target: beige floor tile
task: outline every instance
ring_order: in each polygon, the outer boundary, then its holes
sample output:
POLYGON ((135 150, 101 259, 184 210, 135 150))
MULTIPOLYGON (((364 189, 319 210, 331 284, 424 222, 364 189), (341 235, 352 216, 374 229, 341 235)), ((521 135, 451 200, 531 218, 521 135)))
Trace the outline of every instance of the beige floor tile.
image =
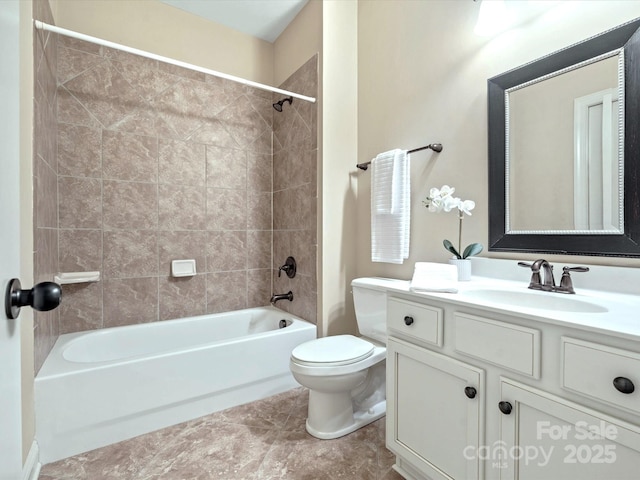
POLYGON ((307 433, 304 427, 307 413, 308 391, 301 387, 268 398, 236 407, 43 466, 39 480, 273 480, 277 479, 300 480, 342 479, 355 480, 401 480, 401 476, 391 469, 396 458, 384 446, 384 418, 346 436, 332 440, 318 440, 307 433))

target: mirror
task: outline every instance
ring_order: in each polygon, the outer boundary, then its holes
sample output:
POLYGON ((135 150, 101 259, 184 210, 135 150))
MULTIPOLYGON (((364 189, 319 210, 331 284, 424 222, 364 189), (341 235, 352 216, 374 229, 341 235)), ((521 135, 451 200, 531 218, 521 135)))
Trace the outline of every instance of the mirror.
POLYGON ((489 144, 489 250, 615 256, 640 256, 640 30, 640 18, 599 35, 488 80, 489 144))
POLYGON ((566 234, 582 231, 601 231, 620 234, 623 230, 622 212, 623 188, 620 180, 622 176, 623 135, 619 125, 623 124, 623 110, 618 108, 619 98, 623 98, 624 86, 617 78, 624 78, 623 54, 621 49, 606 55, 505 90, 506 111, 505 120, 509 134, 506 152, 506 232, 510 234, 527 232, 533 234, 549 233, 566 234), (540 151, 539 145, 544 145, 544 153, 540 151), (535 210, 527 207, 531 205, 536 205, 535 210))

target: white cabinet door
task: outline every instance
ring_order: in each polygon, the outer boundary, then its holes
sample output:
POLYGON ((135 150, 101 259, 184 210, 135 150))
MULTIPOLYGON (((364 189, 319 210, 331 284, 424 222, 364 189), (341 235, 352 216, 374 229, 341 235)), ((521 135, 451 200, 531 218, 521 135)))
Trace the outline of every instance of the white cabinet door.
POLYGON ((483 440, 483 403, 484 374, 483 370, 391 337, 387 346, 387 447, 430 479, 473 479, 482 478, 482 469, 476 453, 483 440))
MULTIPOLYGON (((622 480, 639 478, 640 458, 640 427, 636 426, 528 386, 503 378, 501 382, 501 405, 500 421, 501 441, 494 444, 494 455, 501 455, 501 479, 535 480, 596 480, 609 479, 622 480)), ((500 407, 489 405, 488 409, 500 407)))

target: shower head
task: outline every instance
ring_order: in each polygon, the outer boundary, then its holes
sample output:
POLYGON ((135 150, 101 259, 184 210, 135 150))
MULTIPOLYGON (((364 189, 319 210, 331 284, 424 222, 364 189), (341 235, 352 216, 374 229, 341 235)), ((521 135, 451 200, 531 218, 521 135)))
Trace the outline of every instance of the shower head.
POLYGON ((287 97, 273 104, 273 108, 278 112, 282 112, 284 102, 288 102, 291 106, 293 98, 294 97, 287 97))

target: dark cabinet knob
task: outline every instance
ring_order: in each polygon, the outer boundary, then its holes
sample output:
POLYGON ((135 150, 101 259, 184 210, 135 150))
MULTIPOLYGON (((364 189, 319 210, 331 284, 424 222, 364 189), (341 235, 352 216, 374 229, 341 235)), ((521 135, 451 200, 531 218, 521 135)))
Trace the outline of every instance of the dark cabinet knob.
POLYGON ((405 325, 409 326, 413 324, 414 322, 414 321, 413 317, 409 316, 405 316, 404 319, 404 321, 405 325))
POLYGON ((625 377, 616 377, 613 381, 614 387, 620 392, 626 394, 630 394, 634 392, 635 388, 633 382, 629 379, 625 377))
POLYGON ((466 396, 471 399, 475 398, 477 393, 477 390, 473 387, 468 387, 465 387, 464 391, 466 396))
POLYGON ((500 401, 498 405, 499 409, 502 413, 507 415, 511 413, 512 409, 512 405, 508 402, 504 401, 500 401))
POLYGON ((12 279, 8 284, 5 297, 5 312, 8 318, 15 319, 18 317, 21 307, 30 306, 38 311, 48 311, 56 308, 60 303, 62 294, 60 285, 53 282, 43 282, 36 285, 31 289, 27 290, 21 289, 21 285, 19 279, 12 279))

